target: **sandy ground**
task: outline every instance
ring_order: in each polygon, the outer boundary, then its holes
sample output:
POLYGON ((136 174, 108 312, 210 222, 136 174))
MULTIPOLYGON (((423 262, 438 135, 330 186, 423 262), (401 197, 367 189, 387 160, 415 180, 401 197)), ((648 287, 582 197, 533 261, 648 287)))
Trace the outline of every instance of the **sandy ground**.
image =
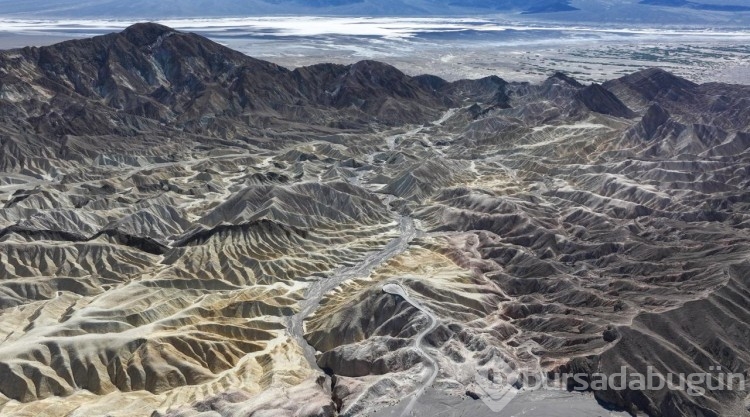
MULTIPOLYGON (((560 417, 628 417, 628 413, 608 410, 597 403, 592 394, 561 391, 533 391, 523 392, 518 395, 504 408, 497 412, 492 410, 480 400, 474 400, 467 397, 450 396, 429 388, 418 402, 411 414, 418 416, 451 417, 513 417, 522 416, 545 417, 551 416, 560 417)), ((408 401, 403 401, 397 405, 375 413, 374 417, 404 416, 403 411, 408 401)))
POLYGON ((666 42, 610 41, 549 42, 521 44, 504 44, 500 42, 480 41, 472 43, 453 41, 442 44, 417 40, 409 42, 391 40, 385 44, 352 39, 340 44, 329 40, 316 45, 312 39, 293 41, 265 41, 229 40, 224 43, 245 53, 290 68, 322 62, 351 63, 364 59, 372 59, 386 62, 411 75, 430 73, 451 80, 496 75, 511 81, 539 82, 557 71, 563 71, 584 82, 601 82, 643 69, 657 66, 699 83, 716 81, 745 84, 750 83, 750 48, 731 40, 714 41, 697 40, 687 43, 666 42))
POLYGON ((30 35, 7 33, 0 32, 0 49, 10 49, 21 48, 27 46, 44 46, 53 44, 72 39, 71 37, 61 36, 37 35, 30 35))

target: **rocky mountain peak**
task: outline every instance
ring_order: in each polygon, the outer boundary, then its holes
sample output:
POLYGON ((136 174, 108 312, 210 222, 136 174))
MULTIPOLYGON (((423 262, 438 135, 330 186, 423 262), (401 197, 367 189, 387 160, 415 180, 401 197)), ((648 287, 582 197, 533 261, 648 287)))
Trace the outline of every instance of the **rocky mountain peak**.
POLYGON ((583 87, 583 84, 582 84, 573 78, 563 73, 558 71, 549 78, 548 81, 560 80, 574 87, 583 87))
POLYGON ((659 68, 649 68, 617 79, 609 81, 603 84, 604 87, 618 95, 633 100, 639 100, 641 104, 650 102, 660 95, 668 93, 672 94, 673 98, 678 98, 698 85, 683 78, 677 76, 659 68))
POLYGON ((631 118, 636 114, 631 110, 611 92, 598 84, 594 83, 584 88, 578 92, 576 97, 589 109, 598 113, 606 114, 618 117, 631 118))
POLYGON ((144 23, 137 23, 128 27, 119 34, 133 44, 140 47, 151 45, 157 42, 165 36, 169 34, 177 33, 175 30, 166 26, 149 22, 144 23))
POLYGON ((669 113, 662 107, 658 104, 654 102, 648 109, 642 119, 641 123, 646 133, 646 138, 650 139, 659 127, 665 123, 670 117, 669 113))

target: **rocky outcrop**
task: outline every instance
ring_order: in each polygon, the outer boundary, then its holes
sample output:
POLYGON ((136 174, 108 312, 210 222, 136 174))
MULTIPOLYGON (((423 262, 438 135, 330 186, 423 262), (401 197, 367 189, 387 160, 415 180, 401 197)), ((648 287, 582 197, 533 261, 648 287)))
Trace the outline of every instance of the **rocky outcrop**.
POLYGON ((636 115, 612 93, 598 84, 594 83, 584 88, 578 92, 577 97, 586 107, 592 111, 617 117, 630 118, 636 115))
POLYGON ((661 69, 655 68, 645 70, 614 80, 603 83, 603 87, 612 92, 631 108, 636 109, 642 108, 646 104, 660 97, 670 95, 674 98, 684 98, 689 97, 691 91, 695 89, 697 85, 685 79, 681 78, 661 69))

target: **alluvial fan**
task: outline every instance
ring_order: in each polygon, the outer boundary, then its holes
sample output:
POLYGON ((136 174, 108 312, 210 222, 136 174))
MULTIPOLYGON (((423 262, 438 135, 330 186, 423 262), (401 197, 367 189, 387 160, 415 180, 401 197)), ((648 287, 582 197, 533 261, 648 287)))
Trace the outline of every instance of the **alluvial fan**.
MULTIPOLYGON (((583 374, 656 371, 687 374, 718 366, 731 373, 747 374, 750 353, 750 86, 696 84, 654 68, 601 84, 583 85, 561 73, 537 85, 508 82, 496 77, 448 82, 433 76, 410 77, 385 64, 367 60, 349 66, 325 64, 291 70, 248 57, 200 37, 154 24, 137 24, 120 33, 44 47, 0 52, 0 414, 26 416, 360 416, 402 406, 419 413, 420 396, 438 393, 477 399, 479 379, 520 369, 583 374)), ((748 416, 746 390, 714 390, 702 396, 666 389, 595 390, 601 404, 651 416, 748 416)))

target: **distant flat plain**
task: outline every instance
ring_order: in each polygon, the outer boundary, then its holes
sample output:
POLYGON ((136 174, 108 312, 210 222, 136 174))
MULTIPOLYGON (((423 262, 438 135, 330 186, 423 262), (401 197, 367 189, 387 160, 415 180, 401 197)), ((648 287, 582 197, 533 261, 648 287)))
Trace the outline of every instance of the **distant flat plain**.
MULTIPOLYGON (((624 27, 522 22, 507 16, 494 18, 357 18, 335 17, 286 17, 164 20, 158 22, 178 29, 198 33, 246 54, 291 68, 324 62, 347 64, 366 59, 384 61, 411 75, 430 73, 450 80, 496 75, 512 81, 540 81, 556 71, 563 71, 584 82, 599 82, 649 67, 658 66, 697 82, 750 83, 750 28, 710 28, 689 26, 658 28, 644 26, 624 27)), ((0 18, 0 48, 5 49, 26 46, 41 46, 65 40, 117 31, 135 22, 122 20, 21 20, 0 18)))

